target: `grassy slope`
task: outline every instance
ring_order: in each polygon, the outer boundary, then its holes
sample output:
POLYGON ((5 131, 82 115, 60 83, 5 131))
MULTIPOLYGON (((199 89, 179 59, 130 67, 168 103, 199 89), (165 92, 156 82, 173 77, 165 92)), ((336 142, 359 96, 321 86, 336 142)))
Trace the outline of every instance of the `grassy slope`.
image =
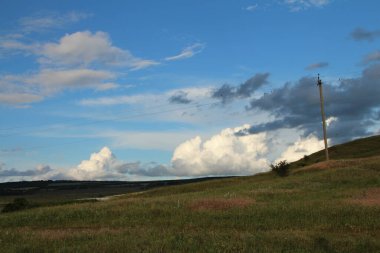
MULTIPOLYGON (((269 173, 248 177, 229 179, 156 189, 140 193, 134 193, 108 201, 41 208, 0 215, 0 243, 3 251, 66 252, 80 251, 87 252, 169 252, 173 251, 188 252, 380 252, 380 156, 363 155, 367 158, 349 160, 350 155, 346 153, 343 160, 319 163, 294 169, 289 177, 281 178, 269 173)), ((380 145, 375 145, 362 153, 379 154, 380 145)), ((353 156, 358 157, 357 148, 341 146, 342 149, 355 151, 353 156)), ((368 139, 371 142, 379 137, 368 139)), ((344 153, 337 148, 339 154, 344 153)), ((365 148, 365 142, 360 145, 365 148)))
MULTIPOLYGON (((380 155, 380 135, 374 136, 356 140, 346 143, 334 146, 329 148, 329 155, 330 159, 334 160, 345 159, 362 158, 380 155)), ((312 164, 326 160, 325 159, 325 150, 320 151, 308 156, 307 160, 303 159, 293 163, 292 166, 294 168, 312 164)))

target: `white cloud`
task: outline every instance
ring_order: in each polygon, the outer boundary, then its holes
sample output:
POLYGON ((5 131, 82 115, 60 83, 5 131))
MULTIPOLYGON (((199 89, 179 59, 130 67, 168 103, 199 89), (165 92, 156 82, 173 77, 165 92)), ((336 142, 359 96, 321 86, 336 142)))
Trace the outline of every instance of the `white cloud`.
POLYGON ((174 56, 166 57, 165 60, 168 61, 173 61, 180 60, 193 57, 194 55, 199 53, 202 52, 205 47, 205 45, 200 43, 196 43, 182 50, 180 54, 174 56))
POLYGON ((323 140, 319 140, 317 137, 312 134, 305 138, 301 138, 292 145, 287 147, 287 148, 275 162, 278 162, 284 160, 291 162, 298 160, 306 155, 308 155, 318 151, 324 148, 324 144, 323 140))
POLYGON ((134 57, 129 51, 113 46, 111 41, 107 33, 99 31, 95 33, 92 33, 88 31, 83 31, 70 34, 67 34, 60 39, 58 43, 47 43, 42 46, 40 54, 42 57, 38 60, 42 63, 45 64, 77 66, 87 66, 91 64, 101 64, 117 66, 125 66, 134 69, 140 69, 159 64, 159 63, 152 60, 147 60, 134 57))
MULTIPOLYGON (((112 45, 112 41, 107 33, 100 31, 93 33, 89 31, 80 31, 71 34, 67 34, 60 38, 58 42, 39 43, 33 42, 32 43, 23 41, 23 38, 17 38, 6 36, 0 37, 0 48, 5 52, 23 52, 34 55, 38 57, 38 61, 44 68, 49 67, 64 67, 68 68, 77 67, 83 68, 93 65, 97 67, 126 67, 132 70, 138 70, 161 64, 159 62, 148 59, 142 59, 134 56, 129 51, 112 45)), ((197 48, 195 44, 193 50, 197 48)), ((194 51, 193 54, 198 53, 194 51)))
MULTIPOLYGON (((23 36, 6 36, 0 37, 0 48, 4 53, 13 52, 19 53, 20 52, 37 56, 40 64, 42 64, 38 73, 19 75, 6 75, 0 76, 0 91, 2 94, 0 98, 0 103, 6 104, 17 105, 41 101, 45 97, 56 93, 66 89, 89 88, 99 91, 114 89, 119 87, 118 83, 112 82, 119 76, 114 72, 109 71, 111 66, 126 67, 132 70, 136 70, 159 64, 158 62, 152 60, 142 59, 133 56, 129 51, 113 46, 111 41, 107 33, 101 32, 92 33, 87 31, 64 35, 57 43, 29 43, 23 42, 23 36)), ((71 13, 69 17, 73 20, 78 19, 75 13, 71 13)))
POLYGON ((249 128, 249 124, 241 127, 224 129, 221 133, 214 136, 208 140, 204 141, 198 136, 179 145, 175 150, 172 159, 172 167, 170 170, 171 173, 178 176, 198 176, 221 175, 251 175, 268 170, 268 161, 263 156, 267 153, 268 149, 266 143, 266 133, 243 136, 234 135, 241 130, 249 128))

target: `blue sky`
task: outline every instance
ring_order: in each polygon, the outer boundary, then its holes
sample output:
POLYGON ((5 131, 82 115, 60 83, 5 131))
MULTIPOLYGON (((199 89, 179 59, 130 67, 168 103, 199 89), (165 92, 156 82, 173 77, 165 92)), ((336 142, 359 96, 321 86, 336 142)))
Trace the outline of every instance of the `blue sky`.
POLYGON ((98 1, 94 2, 82 1, 12 1, 2 0, 0 15, 0 181, 44 179, 111 179, 134 180, 219 175, 248 175, 267 170, 268 164, 279 159, 293 160, 322 148, 315 79, 319 72, 326 85, 326 113, 329 120, 330 144, 379 133, 380 107, 379 100, 380 73, 379 60, 380 22, 378 1, 321 0, 213 1, 98 1))

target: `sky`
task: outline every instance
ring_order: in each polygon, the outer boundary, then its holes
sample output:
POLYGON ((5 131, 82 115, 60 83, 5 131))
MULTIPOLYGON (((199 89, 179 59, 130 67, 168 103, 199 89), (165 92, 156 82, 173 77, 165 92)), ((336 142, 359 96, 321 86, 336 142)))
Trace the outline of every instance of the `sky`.
POLYGON ((317 80, 318 73, 323 81, 329 146, 357 138, 380 134, 380 6, 380 2, 375 0, 356 1, 344 0, 195 0, 83 1, 50 1, 0 0, 0 182, 27 180, 154 180, 210 176, 251 175, 269 170, 269 165, 282 160, 293 161, 323 148, 322 131, 317 80))

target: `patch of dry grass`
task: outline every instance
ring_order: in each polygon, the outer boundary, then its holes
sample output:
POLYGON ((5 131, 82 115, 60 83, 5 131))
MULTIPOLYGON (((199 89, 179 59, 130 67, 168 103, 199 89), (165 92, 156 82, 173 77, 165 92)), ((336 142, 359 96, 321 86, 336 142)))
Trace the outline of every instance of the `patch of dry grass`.
POLYGON ((380 187, 376 188, 369 189, 356 196, 352 199, 348 200, 349 203, 362 205, 365 206, 380 206, 380 187))

